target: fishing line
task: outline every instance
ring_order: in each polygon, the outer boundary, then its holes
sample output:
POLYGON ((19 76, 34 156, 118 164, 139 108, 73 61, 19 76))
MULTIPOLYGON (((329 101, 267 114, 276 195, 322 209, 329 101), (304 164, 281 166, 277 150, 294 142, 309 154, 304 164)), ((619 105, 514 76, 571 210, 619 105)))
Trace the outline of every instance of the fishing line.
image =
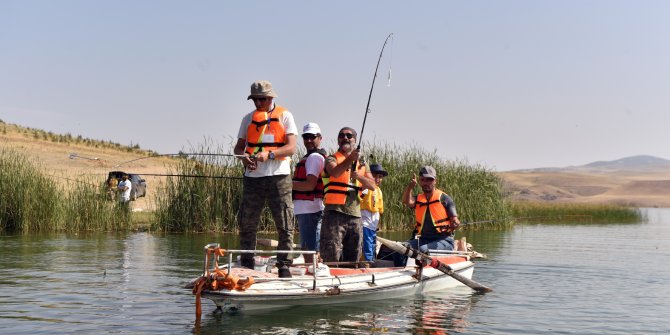
POLYGON ((391 87, 392 70, 393 58, 393 47, 394 39, 392 36, 391 41, 390 49, 389 64, 388 74, 387 83, 387 87, 391 87))

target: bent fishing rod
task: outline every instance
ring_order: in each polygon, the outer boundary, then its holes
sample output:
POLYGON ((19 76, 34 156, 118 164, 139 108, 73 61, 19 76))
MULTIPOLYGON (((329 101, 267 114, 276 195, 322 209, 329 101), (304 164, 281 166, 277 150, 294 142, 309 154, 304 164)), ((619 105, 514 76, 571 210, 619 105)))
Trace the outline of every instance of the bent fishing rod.
MULTIPOLYGON (((371 99, 374 88, 375 81, 377 76, 378 70, 383 54, 385 47, 390 39, 391 39, 394 33, 390 33, 385 40, 381 50, 375 70, 369 94, 365 111, 364 118, 360 133, 358 140, 357 150, 359 150, 361 147, 367 116, 370 112, 370 107, 371 99)), ((352 162, 352 171, 355 171, 357 167, 357 162, 352 162)), ((390 68, 389 70, 389 83, 390 81, 390 68)))

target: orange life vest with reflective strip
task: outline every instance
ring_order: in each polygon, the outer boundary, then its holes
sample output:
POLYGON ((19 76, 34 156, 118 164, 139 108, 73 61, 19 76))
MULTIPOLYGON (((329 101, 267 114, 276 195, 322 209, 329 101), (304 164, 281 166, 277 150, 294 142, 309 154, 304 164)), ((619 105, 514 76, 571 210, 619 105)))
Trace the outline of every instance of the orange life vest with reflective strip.
MULTIPOLYGON (((325 195, 324 200, 324 204, 344 205, 346 202, 347 195, 352 192, 359 192, 358 196, 360 196, 361 186, 360 182, 356 179, 355 184, 351 184, 351 174, 349 169, 337 177, 329 176, 324 168, 323 176, 324 190, 325 195)), ((338 165, 347 158, 340 152, 338 150, 333 156, 335 157, 338 165)), ((358 174, 365 174, 365 166, 358 165, 358 174)))
POLYGON ((448 214, 444 205, 440 201, 441 195, 444 193, 440 190, 434 189, 431 199, 427 200, 424 193, 418 194, 415 205, 416 230, 420 235, 428 214, 432 218, 432 222, 435 228, 438 233, 449 233, 449 226, 450 222, 448 214))
MULTIPOLYGON (((307 200, 312 201, 316 198, 324 198, 324 185, 323 180, 321 176, 317 176, 317 183, 313 191, 299 191, 293 190, 292 195, 294 200, 307 200)), ((296 165, 293 180, 296 181, 305 181, 307 178, 307 173, 305 164, 309 156, 313 153, 317 153, 321 154, 324 158, 327 156, 326 151, 322 149, 317 150, 309 153, 302 158, 296 165)))
MULTIPOLYGON (((245 152, 251 156, 261 151, 272 151, 286 144, 286 131, 281 121, 282 116, 286 109, 280 106, 277 106, 270 112, 255 111, 252 116, 252 120, 247 129, 246 146, 245 152)), ((279 159, 286 159, 289 157, 276 158, 279 159)))

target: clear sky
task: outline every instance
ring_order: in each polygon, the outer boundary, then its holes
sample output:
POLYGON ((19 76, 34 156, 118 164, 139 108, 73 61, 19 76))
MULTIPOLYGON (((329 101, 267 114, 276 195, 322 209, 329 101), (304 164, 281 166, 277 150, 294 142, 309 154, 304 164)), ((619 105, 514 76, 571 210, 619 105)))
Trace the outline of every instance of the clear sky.
POLYGON ((207 140, 227 147, 236 136, 242 116, 254 108, 246 99, 252 81, 270 79, 280 97, 275 101, 292 111, 299 129, 309 120, 320 124, 327 142, 332 144, 340 126, 350 126, 360 130, 377 59, 387 34, 395 34, 384 52, 364 133, 364 140, 423 146, 447 159, 467 160, 500 171, 524 168, 571 166, 641 154, 670 158, 669 132, 670 120, 670 1, 615 1, 609 0, 565 1, 180 1, 1 0, 0 5, 0 120, 25 126, 125 144, 133 144, 165 154, 199 146, 207 140), (391 87, 387 86, 389 67, 392 71, 391 87))

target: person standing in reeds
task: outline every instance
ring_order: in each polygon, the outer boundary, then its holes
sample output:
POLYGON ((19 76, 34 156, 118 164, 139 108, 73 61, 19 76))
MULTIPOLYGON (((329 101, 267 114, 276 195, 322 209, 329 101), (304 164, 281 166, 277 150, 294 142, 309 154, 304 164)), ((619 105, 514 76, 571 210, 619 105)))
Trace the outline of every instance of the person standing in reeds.
MULTIPOLYGON (((301 249, 306 250, 319 251, 319 242, 324 206, 323 202, 324 192, 324 186, 321 176, 324 169, 325 158, 327 154, 325 150, 321 148, 321 131, 319 125, 311 122, 304 125, 302 137, 307 153, 296 165, 293 180, 293 200, 295 216, 297 220, 300 236, 301 249)), ((312 263, 313 259, 312 255, 304 255, 306 264, 312 263)))
MULTIPOLYGON (((290 157, 295 153, 297 128, 292 115, 287 109, 274 103, 273 99, 278 97, 269 81, 262 80, 254 82, 251 86, 251 94, 247 97, 255 104, 255 110, 247 114, 242 120, 238 134, 238 140, 234 149, 235 155, 243 155, 241 160, 245 168, 242 199, 238 215, 238 221, 240 233, 240 248, 246 250, 256 250, 258 226, 262 209, 267 201, 272 214, 279 237, 277 250, 292 250, 293 238, 293 223, 292 182, 290 174, 290 157)), ((277 264, 279 277, 286 278, 291 277, 289 267, 293 260, 286 254, 277 254, 277 264)), ((241 254, 241 266, 254 269, 253 254, 241 254)))
MULTIPOLYGON (((437 177, 435 169, 431 166, 423 166, 419 172, 419 183, 423 192, 415 197, 412 193, 418 181, 415 174, 403 192, 402 198, 403 204, 410 208, 414 209, 416 225, 413 234, 414 238, 407 241, 409 246, 422 252, 428 252, 428 250, 454 250, 454 232, 460 224, 454 202, 450 196, 436 188, 437 177)), ((404 266, 407 260, 406 256, 395 254, 394 259, 396 266, 404 266)))
POLYGON ((388 176, 388 172, 384 170, 380 164, 371 164, 370 169, 376 186, 373 191, 364 192, 364 195, 361 200, 361 210, 363 230, 363 256, 366 261, 374 261, 376 248, 376 233, 380 227, 380 218, 384 211, 383 196, 380 186, 384 177, 388 176))
POLYGON ((110 177, 108 181, 108 192, 107 190, 108 199, 114 201, 116 198, 116 194, 118 191, 118 179, 115 177, 110 177))
POLYGON ((128 204, 130 201, 130 197, 132 188, 132 184, 127 173, 122 174, 122 181, 118 183, 117 190, 118 188, 119 194, 119 200, 121 203, 128 204))
POLYGON ((325 262, 349 261, 356 262, 361 258, 362 236, 362 228, 360 206, 360 193, 362 189, 375 190, 374 181, 363 160, 359 160, 360 150, 355 148, 356 140, 356 131, 349 127, 343 127, 338 134, 338 151, 326 159, 323 177, 324 177, 325 195, 324 200, 325 206, 320 239, 320 255, 325 262), (352 170, 352 164, 356 164, 356 169, 352 170))

